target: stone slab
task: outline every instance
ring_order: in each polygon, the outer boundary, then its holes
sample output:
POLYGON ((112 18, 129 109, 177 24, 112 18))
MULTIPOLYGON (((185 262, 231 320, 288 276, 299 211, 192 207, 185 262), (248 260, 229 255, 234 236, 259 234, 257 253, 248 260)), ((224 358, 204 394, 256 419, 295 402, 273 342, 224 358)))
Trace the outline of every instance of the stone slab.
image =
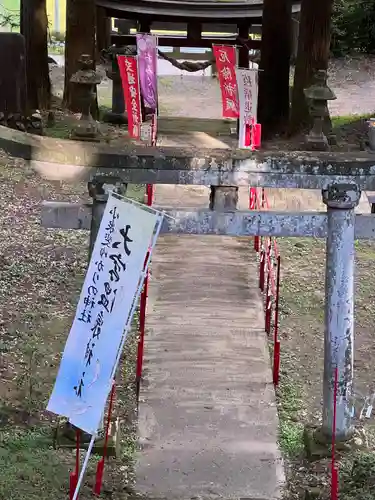
MULTIPOLYGON (((280 498, 284 477, 281 457, 277 444, 277 413, 260 295, 257 289, 256 261, 251 249, 251 240, 222 237, 213 240, 208 237, 186 238, 175 236, 160 236, 152 264, 148 312, 146 320, 147 332, 145 347, 144 382, 141 389, 139 411, 139 433, 141 448, 137 456, 136 475, 136 491, 148 498, 158 499, 225 498, 280 498)), ((167 197, 174 206, 186 203, 187 199, 196 206, 206 203, 206 193, 192 195, 190 190, 164 188, 157 186, 155 202, 162 205, 167 197)))
POLYGON ((310 152, 297 151, 285 153, 264 151, 254 152, 243 150, 223 148, 216 149, 188 147, 184 148, 160 147, 150 148, 129 144, 123 147, 113 147, 105 145, 34 136, 0 126, 0 148, 13 156, 29 160, 32 168, 44 179, 72 182, 91 180, 93 175, 106 175, 118 177, 123 182, 140 183, 230 186, 261 186, 275 188, 292 188, 323 189, 334 182, 355 183, 363 190, 375 190, 375 154, 366 152, 344 153, 316 152, 313 156, 310 152))

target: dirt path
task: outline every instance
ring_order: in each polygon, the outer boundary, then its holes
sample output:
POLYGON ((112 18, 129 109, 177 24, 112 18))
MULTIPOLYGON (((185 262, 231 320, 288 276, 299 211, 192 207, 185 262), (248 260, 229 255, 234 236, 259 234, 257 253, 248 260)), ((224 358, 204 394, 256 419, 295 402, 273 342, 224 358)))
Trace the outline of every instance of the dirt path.
MULTIPOLYGON (((266 336, 263 330, 262 306, 256 284, 256 259, 247 240, 233 237, 164 235, 160 237, 153 257, 150 293, 151 304, 147 317, 148 330, 145 345, 145 381, 142 388, 139 410, 139 425, 143 446, 138 454, 136 490, 149 498, 180 499, 201 498, 280 498, 284 479, 282 464, 277 442, 278 424, 266 336)), ((155 202, 159 205, 206 207, 208 199, 208 188, 157 185, 155 202)))

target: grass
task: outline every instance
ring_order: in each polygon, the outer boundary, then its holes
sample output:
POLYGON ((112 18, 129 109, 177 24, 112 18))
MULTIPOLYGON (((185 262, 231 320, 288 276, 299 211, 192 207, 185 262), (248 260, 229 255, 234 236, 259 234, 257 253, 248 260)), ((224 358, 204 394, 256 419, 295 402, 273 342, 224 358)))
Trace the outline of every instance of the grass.
POLYGON ((340 468, 340 499, 345 500, 355 500, 359 499, 368 500, 375 500, 375 453, 359 452, 349 459, 343 461, 340 468))
POLYGON ((38 500, 46 498, 61 498, 65 494, 69 475, 69 462, 63 460, 59 452, 51 448, 51 437, 40 429, 32 429, 30 430, 13 430, 2 434, 0 441, 0 465, 2 472, 2 479, 0 483, 0 498, 11 500, 38 500))
MULTIPOLYGON (((330 473, 326 461, 307 463, 303 450, 303 429, 306 424, 320 424, 322 415, 321 405, 322 391, 324 335, 325 240, 310 238, 279 238, 278 243, 282 265, 282 281, 280 305, 281 367, 280 385, 277 391, 277 398, 279 414, 279 444, 286 460, 287 484, 286 499, 294 500, 302 497, 305 491, 318 486, 323 499, 329 498, 330 473)), ((375 294, 372 277, 375 272, 375 245, 373 241, 356 240, 355 244, 356 258, 355 283, 355 320, 354 390, 365 393, 373 383, 372 361, 375 347, 373 340, 373 321, 375 310, 375 294)), ((340 500, 375 500, 375 490, 374 486, 375 464, 372 443, 374 439, 374 421, 366 421, 364 430, 371 445, 369 451, 343 455, 339 466, 340 500)), ((320 192, 293 190, 267 190, 272 208, 283 210, 322 210, 320 192)), ((334 125, 340 127, 371 116, 340 117, 334 120, 334 125)))
MULTIPOLYGON (((322 492, 322 498, 327 498, 330 479, 326 462, 307 463, 303 451, 303 429, 305 425, 313 423, 319 425, 322 416, 321 409, 323 367, 324 323, 325 240, 311 238, 279 238, 278 245, 282 261, 282 282, 280 307, 281 363, 280 385, 277 391, 277 397, 280 421, 279 434, 279 444, 287 461, 288 489, 285 497, 289 499, 300 498, 300 492, 317 485, 322 492)), ((366 393, 367 388, 373 384, 372 360, 374 352, 373 331, 373 321, 375 310, 375 294, 372 284, 372 277, 375 271, 375 244, 371 241, 358 240, 355 244, 356 249, 355 300, 356 330, 355 329, 354 390, 366 393)), ((368 452, 343 455, 339 468, 340 492, 340 500, 375 500, 375 491, 373 478, 375 473, 375 462, 372 447, 368 452)), ((373 422, 366 422, 366 433, 370 442, 374 439, 373 422)))
POLYGON ((371 114, 363 114, 361 115, 355 115, 339 116, 331 117, 333 128, 338 128, 342 127, 346 125, 349 125, 358 121, 368 120, 375 115, 371 114))
MULTIPOLYGON (((303 407, 303 395, 300 387, 291 380, 283 376, 277 391, 279 420, 280 418, 279 429, 279 444, 283 453, 290 458, 295 457, 301 453, 303 449, 303 426, 299 421, 299 414, 303 407)), ((282 359, 282 365, 284 360, 282 359)))

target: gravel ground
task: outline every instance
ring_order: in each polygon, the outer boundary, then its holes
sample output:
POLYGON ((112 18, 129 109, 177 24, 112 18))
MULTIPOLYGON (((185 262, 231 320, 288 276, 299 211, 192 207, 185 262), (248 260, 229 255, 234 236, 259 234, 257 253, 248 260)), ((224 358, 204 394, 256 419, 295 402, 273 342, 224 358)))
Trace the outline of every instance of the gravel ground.
MULTIPOLYGON (((0 327, 0 463, 3 478, 0 482, 0 498, 11 500, 46 500, 50 498, 66 498, 69 482, 69 474, 73 467, 74 457, 72 452, 52 449, 53 429, 58 421, 45 408, 55 379, 61 356, 73 318, 87 264, 88 236, 87 231, 64 231, 43 229, 40 224, 40 205, 43 200, 65 200, 70 201, 87 200, 87 186, 81 182, 75 185, 42 181, 26 162, 6 157, 0 150, 0 178, 4 191, 0 199, 0 296, 1 300, 0 327)), ((133 481, 132 466, 135 443, 134 415, 136 411, 135 388, 135 370, 137 331, 134 327, 128 338, 118 374, 115 413, 122 421, 122 456, 108 461, 105 471, 104 494, 114 500, 127 498, 127 491, 133 481)), ((92 457, 80 498, 84 500, 91 498, 97 459, 92 457)))
MULTIPOLYGON (((339 116, 355 114, 365 114, 375 112, 375 59, 368 57, 350 58, 332 60, 329 69, 329 84, 337 96, 337 100, 330 103, 331 116, 339 116)), ((187 116, 201 118, 221 118, 221 99, 218 81, 208 76, 160 76, 159 81, 159 92, 162 115, 187 116)), ((105 78, 99 87, 99 98, 102 105, 110 106, 111 98, 111 87, 112 83, 109 79, 105 78)), ((63 68, 53 66, 51 70, 51 77, 56 95, 62 95, 63 83, 63 68)))

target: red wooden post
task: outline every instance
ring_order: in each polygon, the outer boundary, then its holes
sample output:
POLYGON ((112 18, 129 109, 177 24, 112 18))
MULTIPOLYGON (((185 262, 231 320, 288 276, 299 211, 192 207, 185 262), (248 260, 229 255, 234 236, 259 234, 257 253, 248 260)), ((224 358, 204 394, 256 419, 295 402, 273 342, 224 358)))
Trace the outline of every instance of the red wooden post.
POLYGON ((75 492, 78 481, 79 476, 80 460, 80 432, 81 432, 78 428, 76 431, 76 452, 75 471, 70 474, 69 495, 70 500, 72 500, 75 492))
MULTIPOLYGON (((147 300, 148 294, 148 281, 149 275, 147 271, 145 278, 140 300, 139 328, 139 336, 137 356, 136 377, 136 395, 138 400, 143 369, 144 345, 145 330, 146 318, 147 300)), ((148 260, 149 254, 146 255, 145 264, 148 260)))
POLYGON ((265 252, 263 248, 261 251, 260 259, 259 274, 259 287, 262 292, 264 291, 265 263, 265 252))
MULTIPOLYGON (((147 300, 148 294, 148 286, 149 274, 147 270, 147 272, 144 281, 143 287, 140 299, 139 324, 139 337, 137 353, 136 380, 136 396, 138 401, 143 368, 144 346, 145 329, 146 319, 147 300)), ((153 200, 153 185, 148 184, 146 189, 147 201, 147 206, 152 206, 153 200)), ((149 257, 148 253, 145 260, 145 266, 149 257)))
POLYGON ((279 381, 280 357, 280 343, 278 337, 279 313, 279 307, 280 285, 281 263, 280 255, 277 258, 277 269, 276 290, 275 305, 274 328, 274 341, 273 364, 273 382, 276 387, 279 381))
MULTIPOLYGON (((252 210, 256 210, 258 207, 257 188, 250 188, 250 192, 249 209, 252 210)), ((255 237, 254 235, 254 249, 258 254, 260 249, 260 244, 259 237, 257 234, 255 237)))
POLYGON ((257 234, 255 237, 254 235, 254 250, 258 253, 259 253, 260 247, 260 238, 257 234))
POLYGON ((256 198, 256 188, 250 187, 249 204, 249 210, 255 210, 256 198))
POLYGON ((272 304, 271 298, 270 281, 270 270, 267 266, 267 284, 266 288, 265 309, 265 331, 268 335, 270 332, 269 327, 270 319, 270 315, 272 304))
POLYGON ((112 389, 111 389, 109 405, 108 410, 106 430, 105 435, 105 439, 103 449, 103 456, 99 461, 97 467, 95 483, 93 491, 95 495, 99 496, 101 491, 104 469, 104 465, 107 452, 108 443, 109 435, 109 429, 111 421, 113 406, 115 391, 115 381, 113 381, 112 389))
POLYGON ((69 491, 69 499, 72 500, 74 495, 75 490, 77 485, 78 479, 78 478, 75 471, 70 474, 69 491))
POLYGON ((273 383, 275 387, 277 386, 279 382, 280 364, 280 341, 277 341, 274 345, 273 376, 273 383))
POLYGON ((334 399, 333 418, 332 441, 332 449, 331 472, 331 500, 338 500, 338 470, 336 466, 335 459, 335 452, 336 430, 336 418, 337 400, 338 378, 338 369, 336 366, 335 371, 334 394, 334 399))
POLYGON ((153 186, 152 184, 148 184, 146 189, 147 197, 147 206, 152 206, 153 202, 154 191, 153 186))
POLYGON ((272 307, 272 300, 271 287, 269 287, 266 302, 265 322, 265 330, 268 335, 270 335, 271 331, 271 327, 272 307))

